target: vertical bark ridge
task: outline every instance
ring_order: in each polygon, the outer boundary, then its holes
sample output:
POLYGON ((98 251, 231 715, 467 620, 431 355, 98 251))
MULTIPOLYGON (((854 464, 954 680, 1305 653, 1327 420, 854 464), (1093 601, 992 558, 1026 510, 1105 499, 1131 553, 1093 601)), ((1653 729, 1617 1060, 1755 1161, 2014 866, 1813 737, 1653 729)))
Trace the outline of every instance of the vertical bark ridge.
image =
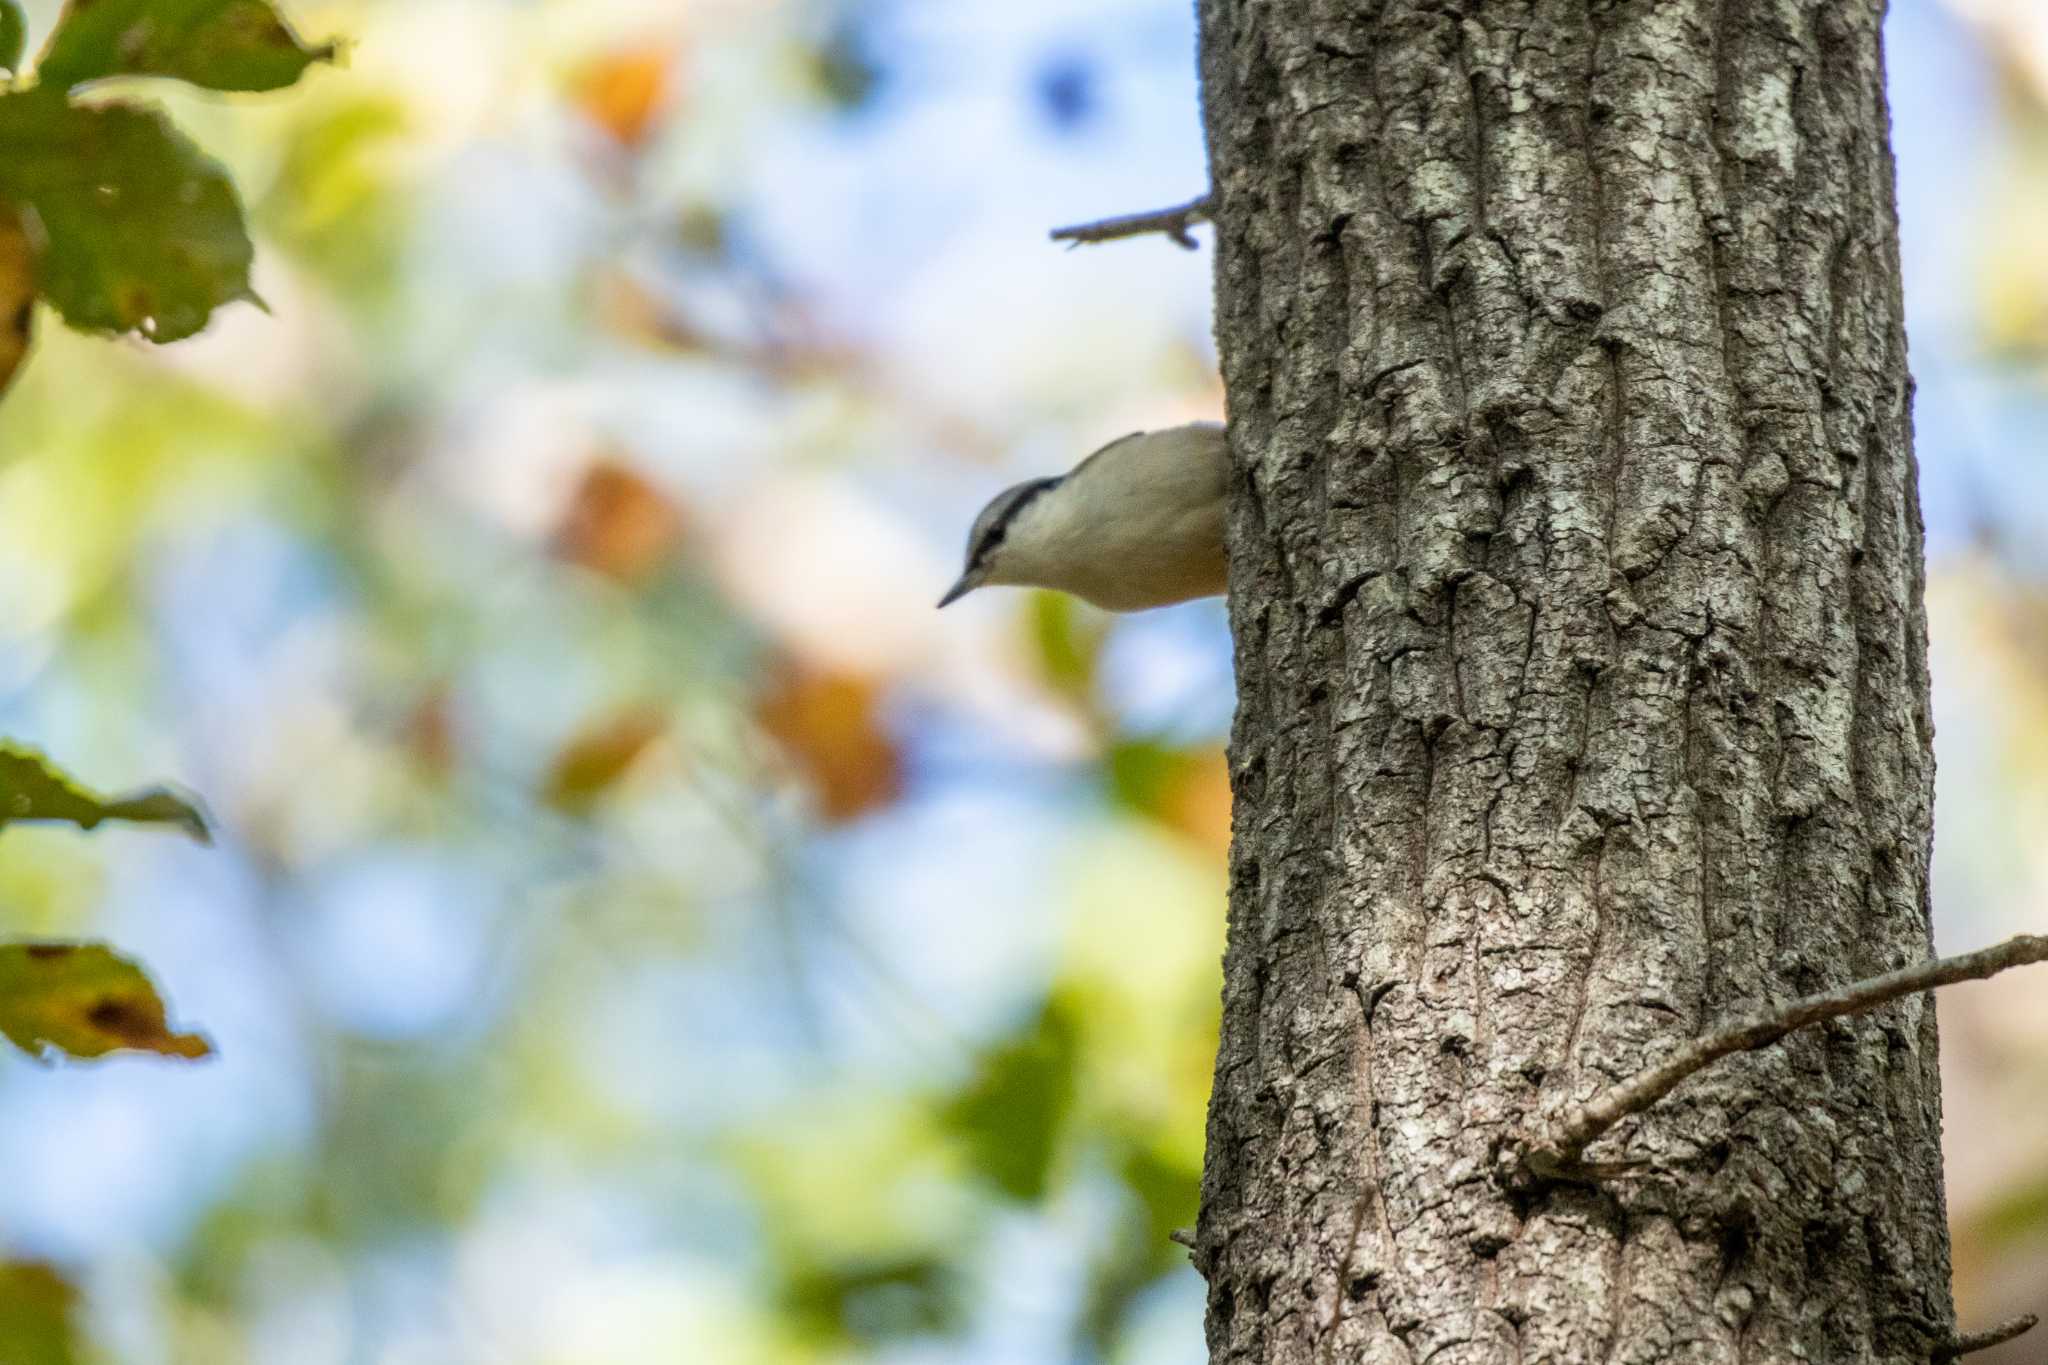
POLYGON ((1907 1359, 1949 1318, 1932 1011, 1919 999, 1801 1036, 1700 1077, 1614 1138, 1656 1174, 1610 1187, 1511 1194, 1494 1183, 1493 1145, 1511 1128, 1632 1072, 1737 1011, 1923 956, 1931 788, 1919 531, 1876 4, 1822 0, 1202 0, 1204 88, 1218 195, 1217 320, 1237 458, 1232 607, 1240 684, 1230 946, 1201 1235, 1212 1360, 1433 1362, 1907 1359))

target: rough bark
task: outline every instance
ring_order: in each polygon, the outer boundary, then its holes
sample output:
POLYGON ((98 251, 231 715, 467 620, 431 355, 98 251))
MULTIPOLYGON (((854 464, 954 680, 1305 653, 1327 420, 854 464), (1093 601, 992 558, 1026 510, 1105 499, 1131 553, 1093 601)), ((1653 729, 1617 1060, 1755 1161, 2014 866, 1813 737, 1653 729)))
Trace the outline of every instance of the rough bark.
POLYGON ((1927 888, 1932 778, 1920 535, 1877 2, 1850 0, 1200 0, 1202 59, 1218 233, 1217 322, 1238 472, 1230 530, 1240 710, 1231 755, 1237 814, 1224 1006, 1196 1260, 1208 1277, 1212 1362, 1926 1361, 1952 1325, 1932 998, 1916 996, 1717 1064, 1595 1144, 1588 1157, 1646 1162, 1633 1179, 1519 1186, 1498 1178, 1501 1141, 1749 1010, 1918 961, 1930 952, 1927 888))

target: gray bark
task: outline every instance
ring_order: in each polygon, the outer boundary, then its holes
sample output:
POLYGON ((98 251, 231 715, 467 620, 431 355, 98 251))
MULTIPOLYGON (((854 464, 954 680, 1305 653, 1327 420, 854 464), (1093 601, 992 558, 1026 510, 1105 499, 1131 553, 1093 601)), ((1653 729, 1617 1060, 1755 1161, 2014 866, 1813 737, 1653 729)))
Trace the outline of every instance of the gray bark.
POLYGON ((1926 1361, 1952 1323, 1932 1000, 1919 995, 1718 1064, 1597 1143, 1588 1157, 1647 1161, 1636 1178, 1515 1186, 1494 1160, 1505 1139, 1745 1011, 1918 961, 1930 952, 1927 888, 1932 780, 1920 531, 1877 0, 1200 0, 1202 64, 1218 223, 1217 322, 1234 449, 1231 604, 1241 702, 1231 755, 1237 809, 1224 1006, 1196 1260, 1208 1278, 1212 1362, 1926 1361))

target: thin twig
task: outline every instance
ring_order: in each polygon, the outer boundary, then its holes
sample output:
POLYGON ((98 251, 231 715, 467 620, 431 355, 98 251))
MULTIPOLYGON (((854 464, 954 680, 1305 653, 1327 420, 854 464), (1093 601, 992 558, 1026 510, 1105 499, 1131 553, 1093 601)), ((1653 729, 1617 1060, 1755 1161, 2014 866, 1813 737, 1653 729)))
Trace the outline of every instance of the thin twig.
POLYGON ((1626 1117, 1647 1109, 1692 1075, 1722 1057, 1767 1046, 1799 1028, 1825 1020, 1866 1011, 1902 996, 1961 981, 1986 978, 2016 966, 2048 960, 2048 936, 2020 935, 1995 946, 1972 953, 1934 960, 1802 998, 1774 1010, 1754 1016, 1690 1043, 1668 1059, 1614 1085, 1562 1115, 1548 1134, 1533 1143, 1523 1160, 1538 1174, 1573 1164, 1586 1147, 1626 1117))
POLYGON ((1169 1240, 1192 1251, 1198 1249, 1198 1244, 1194 1230, 1185 1228, 1176 1228, 1169 1231, 1168 1236, 1169 1240))
POLYGON ((1052 241, 1068 241, 1072 245, 1096 243, 1154 233, 1163 233, 1184 249, 1195 250, 1199 245, 1188 231, 1193 225, 1209 220, 1213 196, 1205 195, 1188 203, 1171 208, 1110 218, 1090 223, 1054 229, 1050 234, 1052 241))
POLYGON ((2035 1314, 2024 1314, 1986 1331, 1959 1336, 1937 1348, 1932 1357, 1934 1365, 1944 1365, 1968 1354, 1992 1348, 2017 1338, 2037 1325, 2039 1320, 2035 1314))

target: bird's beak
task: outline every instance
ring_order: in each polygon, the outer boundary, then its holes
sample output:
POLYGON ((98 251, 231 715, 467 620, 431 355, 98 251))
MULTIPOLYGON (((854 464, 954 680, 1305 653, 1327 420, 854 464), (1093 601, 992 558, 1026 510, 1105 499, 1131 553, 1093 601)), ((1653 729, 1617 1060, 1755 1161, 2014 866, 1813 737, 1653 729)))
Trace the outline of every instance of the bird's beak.
POLYGON ((965 574, 941 597, 936 606, 943 609, 971 591, 978 585, 972 574, 965 574))

